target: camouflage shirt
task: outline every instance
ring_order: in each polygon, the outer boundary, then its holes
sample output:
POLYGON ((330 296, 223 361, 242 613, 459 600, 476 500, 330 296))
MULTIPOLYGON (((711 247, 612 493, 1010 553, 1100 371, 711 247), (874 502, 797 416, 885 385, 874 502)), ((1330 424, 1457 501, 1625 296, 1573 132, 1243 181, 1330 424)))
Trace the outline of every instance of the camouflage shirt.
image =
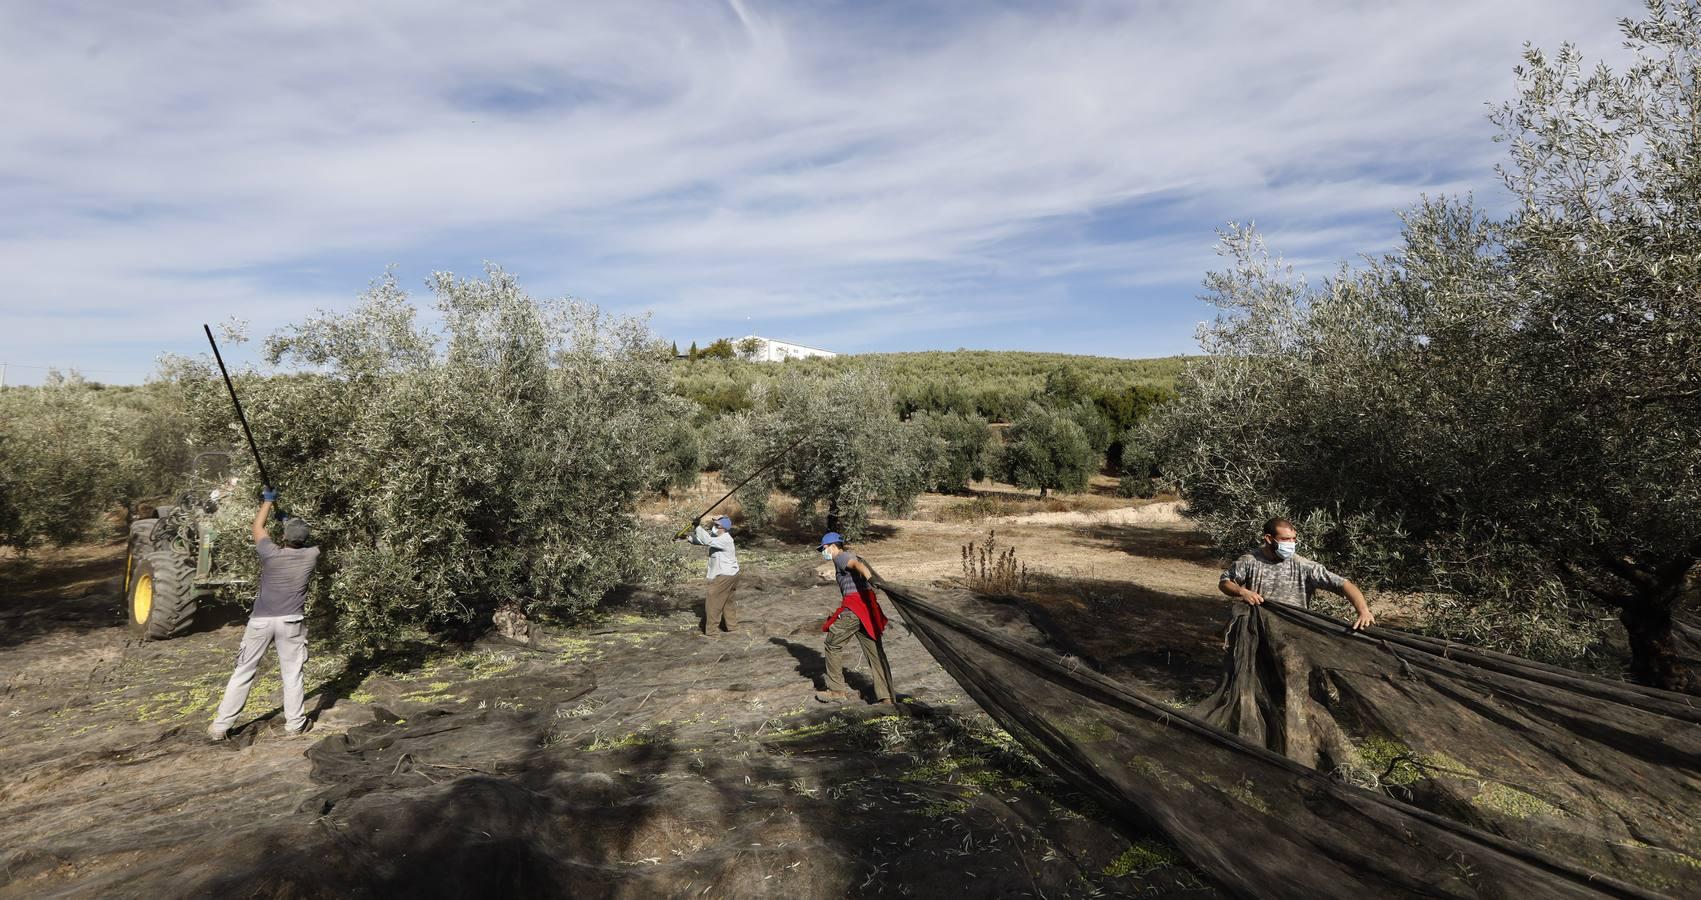
POLYGON ((1249 552, 1236 559, 1221 575, 1221 579, 1230 581, 1261 594, 1265 600, 1309 608, 1311 598, 1316 589, 1321 588, 1340 594, 1347 580, 1326 569, 1323 565, 1297 555, 1285 560, 1271 561, 1259 552, 1249 552))

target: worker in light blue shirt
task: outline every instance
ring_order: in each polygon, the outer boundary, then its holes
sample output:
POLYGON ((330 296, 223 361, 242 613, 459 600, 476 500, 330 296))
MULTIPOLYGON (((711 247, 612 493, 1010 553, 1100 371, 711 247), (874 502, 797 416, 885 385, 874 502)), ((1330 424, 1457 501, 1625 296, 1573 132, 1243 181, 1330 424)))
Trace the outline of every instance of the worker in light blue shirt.
POLYGON ((701 522, 687 539, 690 543, 709 548, 706 575, 709 584, 705 606, 702 634, 706 636, 723 629, 729 633, 736 630, 736 615, 735 594, 739 581, 739 565, 734 540, 731 533, 732 523, 729 517, 722 516, 708 522, 707 527, 701 522))

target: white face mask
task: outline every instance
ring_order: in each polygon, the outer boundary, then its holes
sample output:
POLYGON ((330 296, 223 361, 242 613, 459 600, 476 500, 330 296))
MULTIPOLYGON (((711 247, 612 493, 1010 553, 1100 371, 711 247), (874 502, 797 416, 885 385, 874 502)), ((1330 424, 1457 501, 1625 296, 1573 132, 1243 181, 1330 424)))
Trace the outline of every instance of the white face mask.
POLYGON ((822 558, 829 561, 833 559, 833 551, 829 548, 822 548, 820 551, 822 558))
POLYGON ((1297 541, 1277 541, 1275 547, 1277 555, 1281 558, 1285 560, 1293 557, 1296 551, 1297 541))

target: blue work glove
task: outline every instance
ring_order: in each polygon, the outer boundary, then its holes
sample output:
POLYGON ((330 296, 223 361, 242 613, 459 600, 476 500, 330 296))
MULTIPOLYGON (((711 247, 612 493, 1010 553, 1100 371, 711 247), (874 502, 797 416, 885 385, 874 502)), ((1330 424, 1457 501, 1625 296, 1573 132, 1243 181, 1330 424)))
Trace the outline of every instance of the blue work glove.
POLYGON ((275 502, 278 497, 278 491, 269 487, 265 487, 262 492, 262 500, 265 502, 275 502))

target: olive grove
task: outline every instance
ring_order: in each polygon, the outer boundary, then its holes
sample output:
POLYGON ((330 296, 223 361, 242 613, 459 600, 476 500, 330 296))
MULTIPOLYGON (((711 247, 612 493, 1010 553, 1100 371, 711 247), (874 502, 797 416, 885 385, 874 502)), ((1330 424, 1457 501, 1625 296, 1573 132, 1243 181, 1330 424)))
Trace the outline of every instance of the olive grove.
POLYGON ((737 494, 749 520, 759 524, 772 519, 768 494, 775 488, 797 498, 800 523, 837 531, 854 540, 868 529, 870 505, 877 504, 890 515, 903 515, 929 483, 944 447, 925 428, 900 420, 889 402, 889 388, 877 374, 851 367, 830 375, 783 380, 754 387, 751 409, 718 420, 710 462, 719 466, 724 478, 733 485, 755 474, 771 460, 774 465, 737 494))
POLYGON ((109 387, 87 381, 76 374, 53 372, 42 386, 0 391, 0 545, 26 551, 44 545, 63 545, 95 535, 105 518, 131 512, 142 503, 163 495, 173 487, 171 475, 180 471, 188 458, 187 445, 181 440, 179 414, 161 386, 109 387))

